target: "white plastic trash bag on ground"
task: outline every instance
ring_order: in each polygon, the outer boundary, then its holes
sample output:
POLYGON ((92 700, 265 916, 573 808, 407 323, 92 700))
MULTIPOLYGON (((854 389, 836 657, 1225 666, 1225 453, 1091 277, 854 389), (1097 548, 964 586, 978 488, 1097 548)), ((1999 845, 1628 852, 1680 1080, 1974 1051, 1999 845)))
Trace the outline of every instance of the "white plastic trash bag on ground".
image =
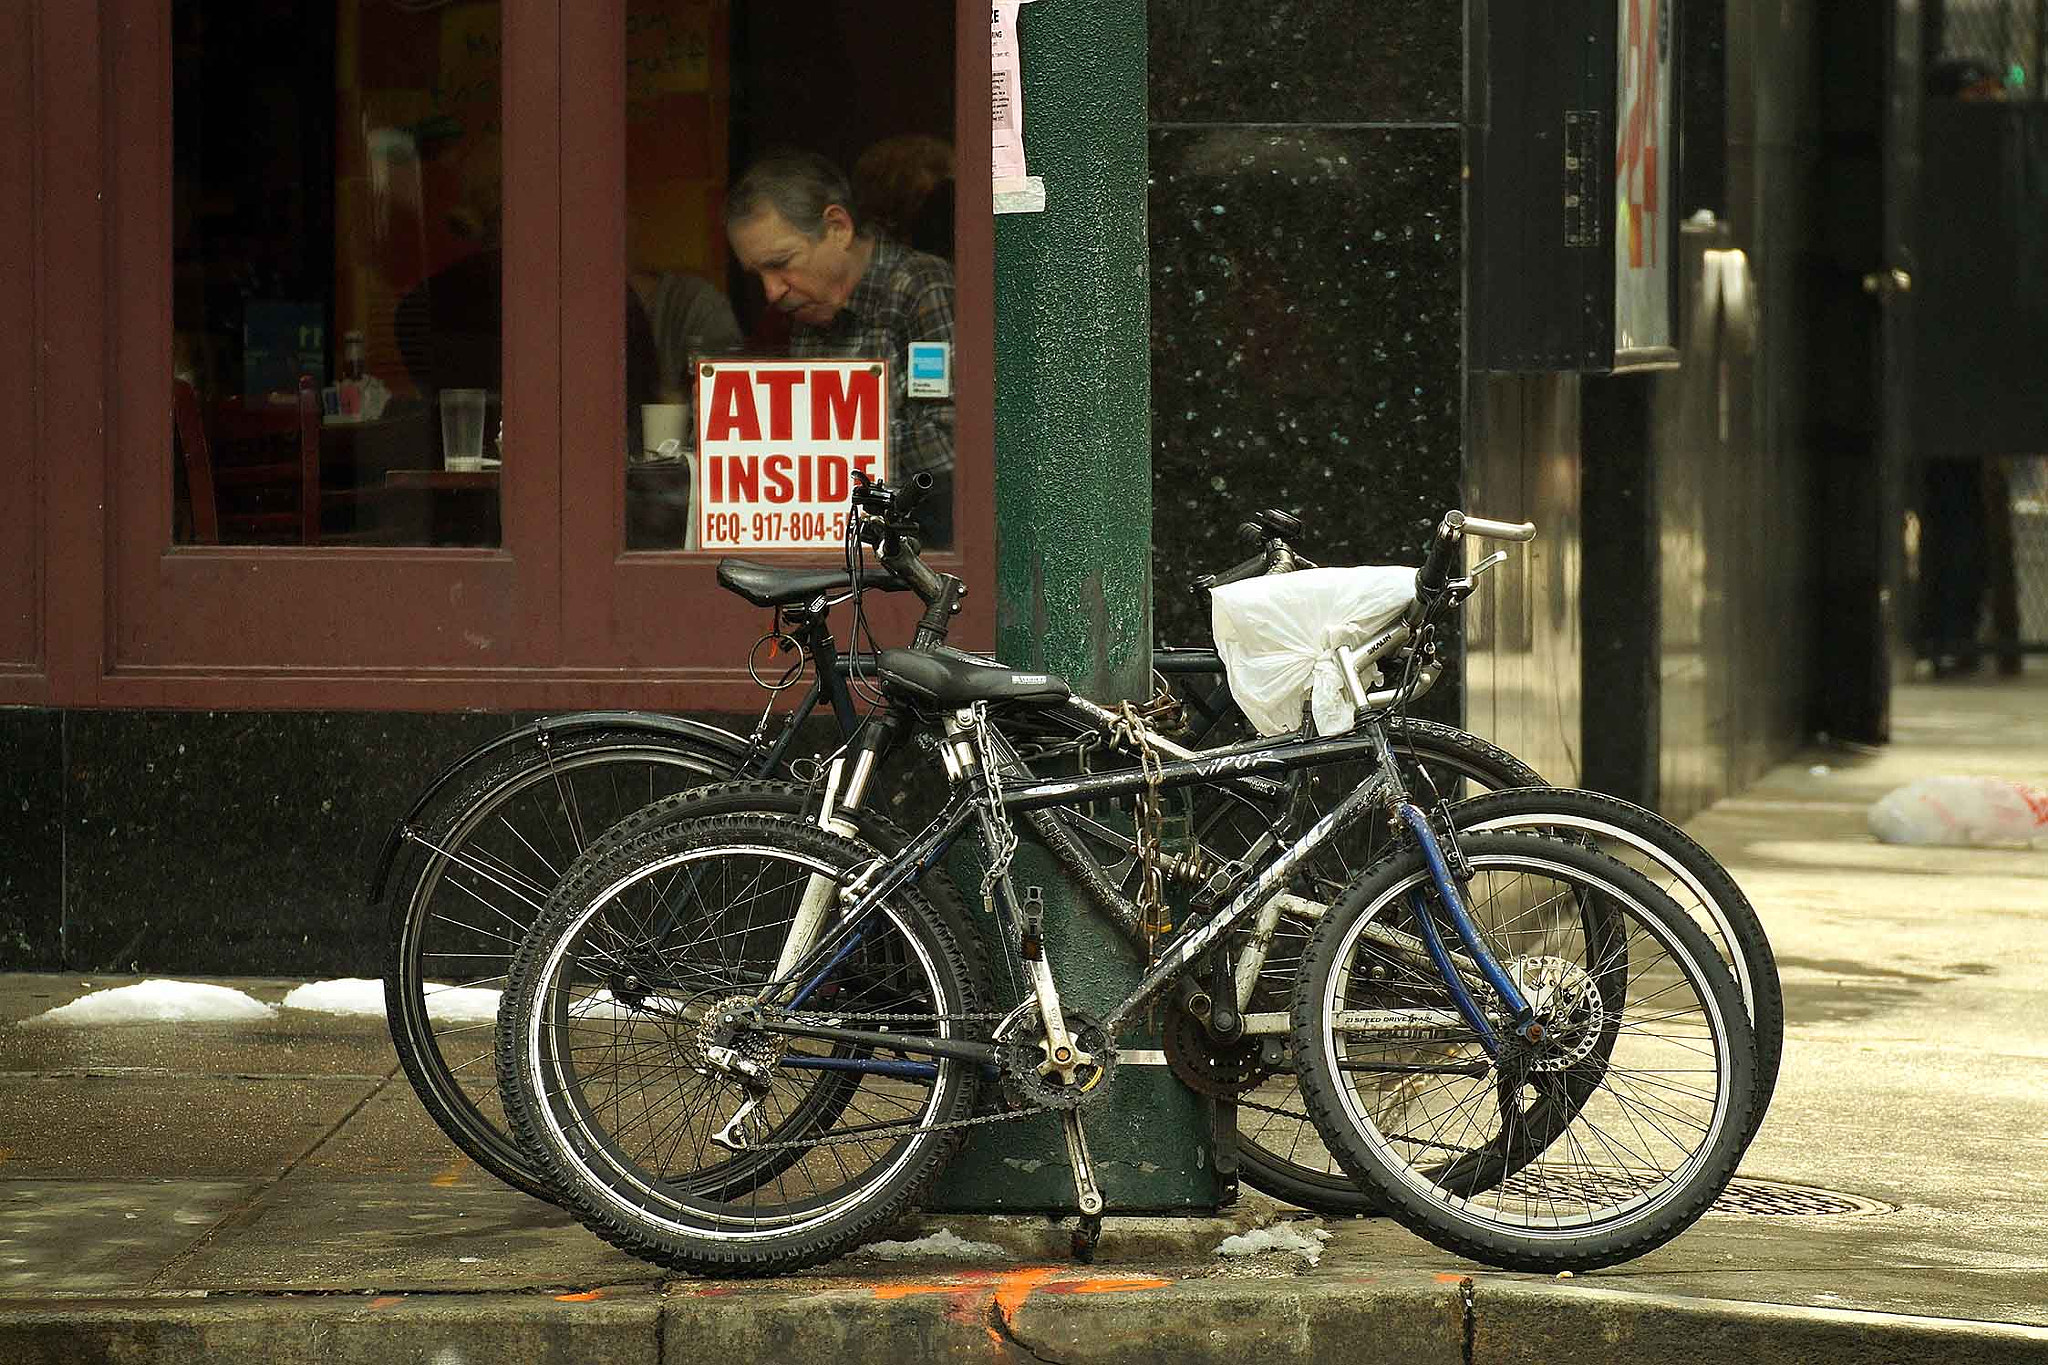
POLYGON ((1870 808, 1867 824, 1880 841, 1897 844, 1968 846, 2048 841, 2048 790, 2000 778, 1961 776, 1938 776, 1916 780, 1885 795, 1870 808))
POLYGON ((1358 646, 1393 624, 1413 601, 1415 569, 1399 565, 1316 569, 1258 577, 1219 587, 1211 591, 1213 636, 1235 701, 1262 735, 1289 733, 1299 727, 1303 697, 1309 697, 1318 734, 1337 734, 1350 728, 1355 715, 1337 658, 1337 649, 1358 646))

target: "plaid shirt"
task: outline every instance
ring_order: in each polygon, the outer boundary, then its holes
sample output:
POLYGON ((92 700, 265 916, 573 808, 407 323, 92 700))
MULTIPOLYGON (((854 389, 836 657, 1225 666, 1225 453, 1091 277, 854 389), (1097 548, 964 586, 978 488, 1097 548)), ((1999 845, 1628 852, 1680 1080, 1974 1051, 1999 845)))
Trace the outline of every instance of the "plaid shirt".
POLYGON ((954 466, 954 406, 952 398, 908 398, 907 391, 909 341, 953 341, 955 284, 949 263, 878 236, 870 262, 844 307, 824 328, 796 325, 790 339, 790 354, 799 357, 881 357, 887 359, 891 385, 889 453, 892 480, 918 473, 949 474, 954 466))

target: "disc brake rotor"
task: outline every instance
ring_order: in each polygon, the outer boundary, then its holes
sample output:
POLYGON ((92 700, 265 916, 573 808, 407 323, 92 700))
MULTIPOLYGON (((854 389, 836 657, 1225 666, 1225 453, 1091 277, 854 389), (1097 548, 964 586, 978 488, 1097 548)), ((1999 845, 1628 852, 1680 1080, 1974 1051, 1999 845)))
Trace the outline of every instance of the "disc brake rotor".
POLYGON ((1261 1040, 1248 1035, 1230 1043, 1219 1042, 1210 1034, 1201 1019, 1177 1004, 1169 1007, 1163 1038, 1163 1049, 1170 1069, 1186 1086, 1200 1094, 1220 1098, 1233 1097, 1254 1088, 1271 1070, 1263 1064, 1261 1040))

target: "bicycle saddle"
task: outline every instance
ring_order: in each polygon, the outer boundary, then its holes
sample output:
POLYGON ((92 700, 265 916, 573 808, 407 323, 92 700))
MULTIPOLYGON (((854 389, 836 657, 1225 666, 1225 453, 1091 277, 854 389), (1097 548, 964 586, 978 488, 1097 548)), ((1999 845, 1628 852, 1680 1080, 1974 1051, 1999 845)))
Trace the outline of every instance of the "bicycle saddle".
POLYGON ((928 704, 957 708, 979 700, 1037 707, 1063 705, 1071 695, 1067 681, 1053 674, 1017 672, 1006 666, 951 654, 942 655, 902 648, 883 649, 877 656, 876 673, 887 683, 928 704))
MULTIPOLYGON (((772 607, 804 603, 822 594, 835 594, 851 590, 851 578, 844 569, 786 568, 728 558, 718 561, 717 582, 757 606, 772 607)), ((909 586, 891 572, 878 572, 864 577, 863 586, 884 591, 903 591, 909 586)))

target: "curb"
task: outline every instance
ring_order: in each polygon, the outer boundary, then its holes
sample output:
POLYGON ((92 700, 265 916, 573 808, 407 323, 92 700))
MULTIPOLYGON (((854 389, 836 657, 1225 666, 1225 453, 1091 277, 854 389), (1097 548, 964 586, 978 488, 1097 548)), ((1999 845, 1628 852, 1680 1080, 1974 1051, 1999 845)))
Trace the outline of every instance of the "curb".
POLYGON ((15 1365, 290 1365, 369 1365, 398 1360, 470 1365, 501 1361, 555 1365, 648 1365, 661 1361, 661 1302, 657 1292, 646 1289, 561 1297, 489 1295, 351 1295, 51 1301, 28 1307, 0 1306, 0 1360, 15 1365))
POLYGON ((1071 1266, 933 1270, 926 1278, 687 1281, 558 1295, 291 1296, 108 1301, 61 1300, 0 1306, 0 1359, 12 1365, 364 1365, 395 1360, 471 1365, 500 1360, 550 1365, 676 1365, 703 1360, 863 1365, 946 1359, 1125 1365, 1162 1360, 1233 1365, 1260 1358, 1344 1365, 1378 1359, 1412 1365, 1531 1365, 1563 1359, 1648 1365, 1853 1361, 1860 1365, 2016 1365, 2048 1361, 2048 1328, 1657 1295, 1541 1282, 1414 1273, 1296 1276, 1285 1259, 1208 1278, 1170 1279, 1117 1269, 1093 1275, 1071 1266))
POLYGON ((1685 1297, 1549 1283, 1482 1278, 1471 1282, 1473 1335, 1470 1361, 1493 1365, 1537 1365, 1558 1359, 1560 1343, 1571 1342, 1574 1359, 1626 1361, 1633 1365, 1722 1365, 1727 1362, 1786 1363, 1837 1361, 1871 1365, 2013 1365, 2048 1361, 2048 1329, 2007 1323, 1685 1297))

